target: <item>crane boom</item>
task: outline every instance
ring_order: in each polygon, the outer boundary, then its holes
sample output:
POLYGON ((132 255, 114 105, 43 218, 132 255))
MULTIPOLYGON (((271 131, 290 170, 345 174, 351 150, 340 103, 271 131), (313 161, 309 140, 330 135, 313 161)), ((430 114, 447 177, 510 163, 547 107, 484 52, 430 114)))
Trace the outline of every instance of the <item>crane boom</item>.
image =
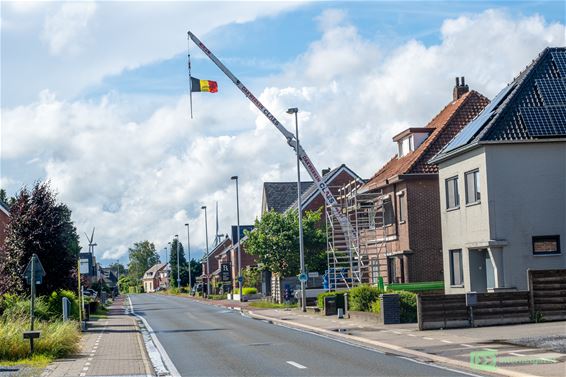
POLYGON ((298 153, 300 160, 312 179, 318 190, 332 210, 333 214, 338 220, 345 234, 349 235, 352 243, 353 241, 353 231, 349 219, 340 212, 337 207, 337 201, 310 159, 300 144, 297 146, 295 135, 287 130, 277 119, 254 95, 198 38, 190 31, 188 31, 188 36, 217 66, 240 90, 267 118, 283 135, 286 139, 288 144, 298 153))

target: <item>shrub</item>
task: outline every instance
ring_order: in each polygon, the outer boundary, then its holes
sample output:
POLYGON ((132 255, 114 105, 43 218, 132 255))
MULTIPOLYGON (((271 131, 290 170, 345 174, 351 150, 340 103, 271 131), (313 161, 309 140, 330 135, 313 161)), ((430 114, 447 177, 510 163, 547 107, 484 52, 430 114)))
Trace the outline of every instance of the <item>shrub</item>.
POLYGON ((209 299, 216 300, 223 300, 227 298, 227 295, 225 294, 212 294, 208 296, 209 299))
MULTIPOLYGON (((31 299, 12 295, 5 300, 3 300, 3 310, 2 317, 6 319, 25 318, 30 318, 31 299)), ((34 314, 36 319, 41 320, 47 320, 51 319, 53 315, 50 311, 46 297, 37 297, 35 300, 34 314)))
POLYGON ((257 288, 253 287, 243 287, 242 291, 243 295, 250 295, 257 294, 257 288))
POLYGON ((400 295, 400 317, 401 323, 417 323, 417 294, 411 292, 401 291, 394 292, 400 295))
POLYGON ((79 320, 79 302, 75 293, 69 290, 59 290, 52 293, 47 300, 47 303, 52 319, 62 319, 63 312, 62 303, 62 298, 65 297, 70 300, 71 304, 71 311, 70 316, 72 319, 79 320))
POLYGON ((317 307, 321 309, 325 308, 324 307, 324 298, 327 297, 336 296, 336 292, 323 292, 325 293, 320 293, 317 297, 317 307))
POLYGON ((373 287, 368 285, 361 285, 350 289, 348 298, 350 310, 357 311, 370 311, 371 307, 371 304, 379 299, 379 295, 382 293, 377 287, 373 287))
MULTIPOLYGON (((47 322, 37 321, 35 329, 41 331, 41 337, 34 342, 35 353, 39 355, 43 355, 54 358, 64 357, 79 351, 80 334, 77 323, 73 321, 64 322, 60 321, 47 322)), ((29 330, 29 321, 25 318, 4 318, 0 320, 0 360, 16 360, 24 358, 29 355, 29 341, 22 338, 22 332, 29 330)))
POLYGON ((379 299, 371 303, 370 310, 372 313, 379 314, 381 311, 381 304, 379 299))

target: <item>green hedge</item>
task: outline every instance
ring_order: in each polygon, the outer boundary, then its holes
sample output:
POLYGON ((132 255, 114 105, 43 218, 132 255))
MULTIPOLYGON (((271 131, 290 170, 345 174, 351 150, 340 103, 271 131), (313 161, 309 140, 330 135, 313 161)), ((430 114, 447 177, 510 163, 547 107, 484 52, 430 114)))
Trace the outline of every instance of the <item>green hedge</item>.
POLYGON ((401 283, 396 283, 387 285, 387 291, 403 291, 418 292, 427 291, 444 290, 444 281, 434 281, 432 282, 425 282, 405 283, 399 284, 401 283))
POLYGON ((50 311, 56 318, 53 319, 62 319, 63 312, 62 303, 62 298, 65 297, 71 302, 71 309, 70 318, 77 320, 79 319, 79 302, 77 297, 75 293, 69 290, 59 290, 52 293, 49 297, 47 303, 50 311))
POLYGON ((417 294, 412 292, 401 291, 394 292, 400 295, 400 317, 401 323, 417 323, 417 294))
MULTIPOLYGON (((243 287, 242 290, 243 295, 250 295, 257 294, 257 288, 253 287, 243 287)), ((235 293, 239 293, 239 289, 237 289, 235 293)))
POLYGON ((361 311, 370 312, 372 303, 378 300, 379 296, 382 292, 376 287, 371 286, 367 285, 361 285, 350 289, 348 296, 349 309, 355 311, 361 311))

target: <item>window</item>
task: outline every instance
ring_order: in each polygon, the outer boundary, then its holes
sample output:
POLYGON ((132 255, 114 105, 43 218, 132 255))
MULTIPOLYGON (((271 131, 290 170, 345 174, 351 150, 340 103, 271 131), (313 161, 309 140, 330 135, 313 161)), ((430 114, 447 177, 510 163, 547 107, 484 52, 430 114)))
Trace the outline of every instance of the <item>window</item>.
POLYGON ((404 156, 413 151, 413 146, 412 135, 409 136, 404 138, 399 141, 398 142, 399 154, 399 158, 404 156))
POLYGON ((479 171, 477 170, 473 171, 467 172, 465 174, 465 182, 466 200, 466 204, 476 203, 480 201, 480 192, 479 171))
POLYGON ((395 223, 395 219, 392 200, 389 198, 387 198, 383 200, 384 223, 385 226, 394 224, 395 223))
POLYGON ((373 205, 369 208, 368 209, 368 223, 369 229, 375 229, 376 227, 376 209, 374 205, 373 205))
POLYGON ((458 176, 446 179, 445 183, 446 187, 446 209, 450 209, 459 207, 460 202, 459 204, 458 182, 458 176))
POLYGON ((405 193, 403 192, 399 194, 398 195, 398 203, 399 221, 400 223, 406 221, 406 208, 405 193))
POLYGON ((462 256, 462 252, 461 248, 456 250, 449 250, 450 262, 450 284, 453 286, 459 286, 463 285, 463 275, 462 256))
POLYGON ((546 255, 559 254, 561 253, 560 248, 560 235, 554 235, 550 236, 532 236, 533 248, 533 255, 546 255))

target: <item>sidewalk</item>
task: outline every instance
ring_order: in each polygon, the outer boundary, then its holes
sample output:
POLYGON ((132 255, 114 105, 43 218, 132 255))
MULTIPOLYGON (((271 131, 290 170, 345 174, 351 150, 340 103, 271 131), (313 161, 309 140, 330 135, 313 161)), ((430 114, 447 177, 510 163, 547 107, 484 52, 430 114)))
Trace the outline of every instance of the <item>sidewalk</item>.
POLYGON ((134 317, 127 315, 124 308, 124 297, 119 297, 109 308, 108 317, 94 321, 88 322, 88 330, 83 335, 80 353, 72 358, 58 360, 47 367, 41 377, 81 376, 119 376, 123 375, 130 376, 153 376, 154 372, 146 353, 141 334, 134 317))
POLYGON ((478 355, 481 369, 471 369, 482 374, 513 376, 541 376, 562 377, 566 375, 566 354, 555 351, 518 345, 519 339, 526 338, 549 337, 560 335, 566 336, 566 322, 550 322, 546 323, 459 329, 419 331, 416 324, 382 325, 351 319, 339 319, 335 316, 326 316, 289 309, 260 309, 251 307, 247 303, 225 300, 211 300, 195 299, 213 305, 230 307, 242 310, 252 317, 269 321, 282 325, 301 329, 344 340, 353 343, 391 351, 427 362, 434 362, 471 370, 470 361, 473 354, 478 355), (495 356, 495 365, 489 363, 486 357, 495 356))

